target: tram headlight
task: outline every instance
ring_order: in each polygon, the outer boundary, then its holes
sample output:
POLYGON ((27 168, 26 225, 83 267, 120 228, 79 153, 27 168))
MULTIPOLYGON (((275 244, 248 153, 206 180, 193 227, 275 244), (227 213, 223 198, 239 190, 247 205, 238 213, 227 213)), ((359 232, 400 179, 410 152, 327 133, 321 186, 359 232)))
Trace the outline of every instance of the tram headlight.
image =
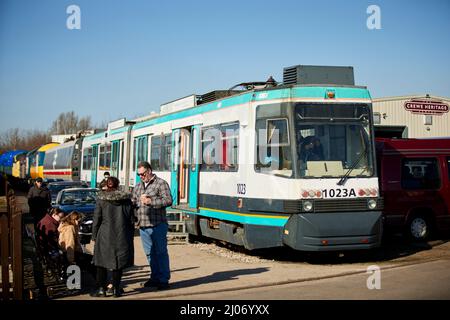
POLYGON ((375 199, 371 199, 369 200, 368 200, 367 204, 369 209, 372 210, 376 208, 377 206, 377 201, 375 199))
POLYGON ((308 212, 312 211, 313 207, 313 203, 310 201, 304 201, 303 204, 303 211, 308 212))

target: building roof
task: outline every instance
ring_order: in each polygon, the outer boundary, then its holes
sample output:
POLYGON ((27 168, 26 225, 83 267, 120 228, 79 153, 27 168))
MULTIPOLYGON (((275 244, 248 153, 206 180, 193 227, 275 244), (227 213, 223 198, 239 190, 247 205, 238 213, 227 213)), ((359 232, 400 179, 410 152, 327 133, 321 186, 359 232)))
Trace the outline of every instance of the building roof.
POLYGON ((450 97, 444 97, 432 95, 424 94, 420 94, 422 95, 416 95, 396 96, 387 97, 373 98, 372 101, 375 102, 379 102, 390 101, 401 100, 418 99, 416 98, 424 99, 437 100, 441 100, 450 101, 450 97))

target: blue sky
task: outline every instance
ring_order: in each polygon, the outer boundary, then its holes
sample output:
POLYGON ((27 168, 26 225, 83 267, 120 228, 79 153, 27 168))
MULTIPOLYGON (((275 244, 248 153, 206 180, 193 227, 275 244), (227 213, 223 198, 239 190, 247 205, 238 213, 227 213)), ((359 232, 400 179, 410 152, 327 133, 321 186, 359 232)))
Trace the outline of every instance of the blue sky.
POLYGON ((80 116, 90 115, 95 124, 124 117, 131 118, 159 110, 160 104, 194 93, 201 94, 216 89, 227 89, 240 82, 265 80, 271 75, 281 82, 283 67, 299 64, 324 65, 354 65, 356 84, 368 86, 373 97, 428 93, 450 97, 450 0, 410 1, 355 0, 275 1, 212 1, 70 0, 0 0, 0 132, 15 127, 23 129, 47 129, 59 113, 74 110, 80 116), (381 30, 369 30, 366 26, 367 6, 377 4, 381 10, 381 30), (73 3, 81 8, 81 30, 68 30, 66 8, 73 3))

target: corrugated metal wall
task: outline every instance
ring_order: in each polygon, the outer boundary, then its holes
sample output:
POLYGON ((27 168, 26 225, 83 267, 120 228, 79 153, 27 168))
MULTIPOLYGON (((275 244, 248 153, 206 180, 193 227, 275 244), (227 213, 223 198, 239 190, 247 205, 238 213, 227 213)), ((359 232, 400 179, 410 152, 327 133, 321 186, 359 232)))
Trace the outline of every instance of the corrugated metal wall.
MULTIPOLYGON (((441 115, 432 115, 432 125, 425 125, 425 115, 419 114, 415 114, 405 109, 404 105, 406 101, 413 99, 424 99, 425 95, 423 96, 409 96, 386 98, 381 98, 373 99, 373 109, 374 113, 380 113, 381 123, 374 126, 407 126, 407 137, 412 138, 450 137, 450 111, 441 115)), ((429 98, 434 101, 441 101, 450 106, 450 98, 431 96, 429 98)))

